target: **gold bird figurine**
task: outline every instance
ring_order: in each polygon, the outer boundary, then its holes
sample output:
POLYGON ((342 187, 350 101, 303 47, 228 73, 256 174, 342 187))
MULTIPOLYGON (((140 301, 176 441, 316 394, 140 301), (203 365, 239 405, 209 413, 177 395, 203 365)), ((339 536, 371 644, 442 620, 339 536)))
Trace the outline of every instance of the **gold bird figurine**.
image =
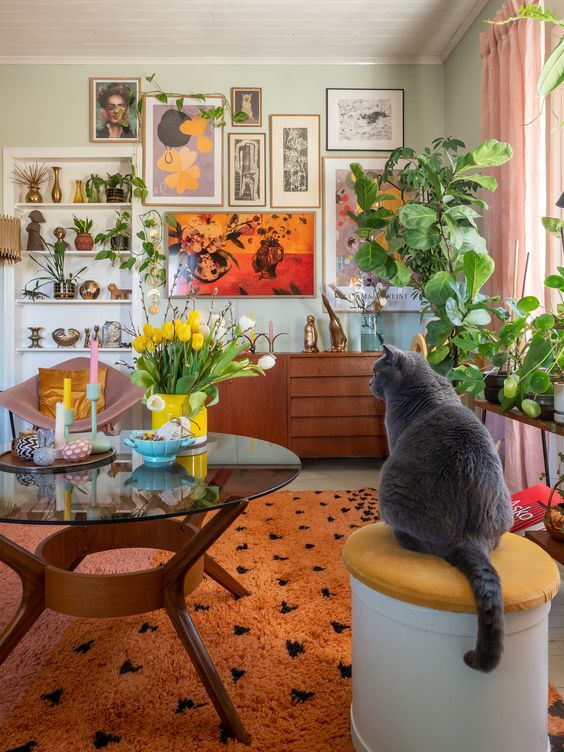
POLYGON ((331 347, 330 352, 343 352, 346 350, 347 338, 344 333, 341 323, 331 306, 325 294, 322 294, 322 299, 330 318, 329 328, 330 332, 331 347))

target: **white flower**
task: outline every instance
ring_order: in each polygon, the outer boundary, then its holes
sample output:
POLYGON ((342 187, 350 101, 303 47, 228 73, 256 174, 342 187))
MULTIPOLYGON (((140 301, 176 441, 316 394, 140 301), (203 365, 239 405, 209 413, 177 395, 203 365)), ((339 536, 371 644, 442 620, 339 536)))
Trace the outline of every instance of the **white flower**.
POLYGON ((219 341, 226 335, 227 331, 228 330, 224 327, 220 325, 215 330, 214 335, 214 340, 219 341))
POLYGON ((247 316, 246 315, 242 315, 239 320, 239 325, 243 333, 255 327, 255 321, 247 316))
POLYGON ((205 324, 201 324, 200 323, 199 328, 200 333, 204 336, 204 340, 205 338, 206 340, 210 333, 210 327, 205 324))
POLYGON ((159 232, 155 229, 151 229, 153 230, 150 230, 149 235, 151 238, 155 238, 158 237, 159 232))
POLYGON ((161 411, 165 409, 165 403, 161 396, 157 394, 153 394, 147 401, 146 404, 147 408, 151 411, 161 411))
POLYGON ((264 355, 258 360, 257 365, 264 370, 267 370, 273 367, 276 363, 276 359, 274 355, 269 353, 264 355))

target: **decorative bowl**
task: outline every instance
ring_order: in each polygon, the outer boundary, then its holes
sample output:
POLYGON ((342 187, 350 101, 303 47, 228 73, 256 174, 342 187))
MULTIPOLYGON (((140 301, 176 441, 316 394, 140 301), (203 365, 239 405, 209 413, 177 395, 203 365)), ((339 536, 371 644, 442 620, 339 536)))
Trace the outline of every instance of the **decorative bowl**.
POLYGON ((130 447, 140 454, 146 463, 156 466, 161 466, 171 464, 176 461, 176 455, 182 449, 194 444, 195 439, 191 437, 187 437, 180 439, 163 440, 163 441, 150 440, 139 438, 145 434, 142 432, 134 432, 129 437, 124 440, 126 446, 130 447))

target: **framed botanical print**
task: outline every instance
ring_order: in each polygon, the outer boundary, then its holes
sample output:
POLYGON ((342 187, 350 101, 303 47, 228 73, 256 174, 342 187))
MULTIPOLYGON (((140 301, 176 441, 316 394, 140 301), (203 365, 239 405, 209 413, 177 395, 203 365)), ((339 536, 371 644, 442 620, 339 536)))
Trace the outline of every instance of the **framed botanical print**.
POLYGON ((155 97, 146 97, 144 102, 143 153, 143 177, 148 189, 148 195, 144 202, 147 205, 171 205, 200 206, 221 205, 223 201, 222 165, 223 161, 223 129, 201 115, 201 111, 223 106, 222 97, 208 97, 204 100, 185 97, 181 110, 177 108, 175 96, 162 103, 155 97))
POLYGON ((318 208, 320 204, 320 138, 319 133, 320 115, 282 115, 276 114, 270 116, 270 167, 271 207, 276 208, 318 208))
POLYGON ((237 112, 242 112, 247 115, 247 119, 241 122, 232 121, 232 127, 258 127, 262 126, 262 88, 238 87, 231 87, 231 105, 233 114, 237 112))
POLYGON ((266 137, 265 133, 230 133, 228 137, 229 191, 229 206, 266 206, 265 157, 266 137))
MULTIPOLYGON (((336 295, 330 286, 334 285, 344 295, 350 298, 357 284, 374 276, 360 270, 355 263, 355 255, 362 241, 355 234, 356 225, 347 215, 347 211, 355 212, 356 200, 354 189, 354 180, 350 167, 351 162, 358 162, 368 174, 382 173, 387 159, 361 156, 323 157, 323 216, 324 280, 327 296, 335 310, 341 312, 358 312, 348 301, 336 295)), ((383 313, 404 312, 417 312, 420 308, 420 302, 412 288, 399 288, 391 286, 387 291, 387 300, 383 313)), ((386 183, 383 187, 386 194, 396 194, 398 199, 386 201, 385 206, 390 209, 394 209, 401 205, 401 198, 398 189, 386 183)), ((378 242, 385 246, 386 242, 383 237, 379 237, 378 242)), ((404 162, 399 162, 397 168, 402 169, 404 162)))
POLYGON ((311 212, 288 213, 284 212, 217 212, 212 214, 184 213, 170 213, 166 215, 168 259, 168 278, 167 287, 169 296, 182 298, 190 295, 226 297, 315 297, 315 214, 311 212))
POLYGON ((141 88, 140 78, 98 78, 90 77, 90 141, 94 143, 108 143, 109 141, 134 142, 138 141, 138 127, 137 106, 141 88))
POLYGON ((349 151, 390 151, 404 145, 404 89, 361 89, 327 88, 326 93, 326 102, 327 150, 349 151))

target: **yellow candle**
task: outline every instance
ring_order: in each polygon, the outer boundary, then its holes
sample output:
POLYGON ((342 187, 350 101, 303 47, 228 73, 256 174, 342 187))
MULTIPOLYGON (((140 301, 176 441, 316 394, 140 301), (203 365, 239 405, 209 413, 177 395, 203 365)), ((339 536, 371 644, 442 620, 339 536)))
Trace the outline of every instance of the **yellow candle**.
POLYGON ((72 400, 71 396, 72 386, 72 382, 71 378, 64 378, 63 396, 63 400, 65 409, 70 410, 72 407, 72 400))
MULTIPOLYGON (((250 343, 253 344, 254 344, 255 336, 254 328, 255 327, 251 328, 249 335, 250 343)), ((254 322, 254 315, 251 311, 250 317, 254 322)))

